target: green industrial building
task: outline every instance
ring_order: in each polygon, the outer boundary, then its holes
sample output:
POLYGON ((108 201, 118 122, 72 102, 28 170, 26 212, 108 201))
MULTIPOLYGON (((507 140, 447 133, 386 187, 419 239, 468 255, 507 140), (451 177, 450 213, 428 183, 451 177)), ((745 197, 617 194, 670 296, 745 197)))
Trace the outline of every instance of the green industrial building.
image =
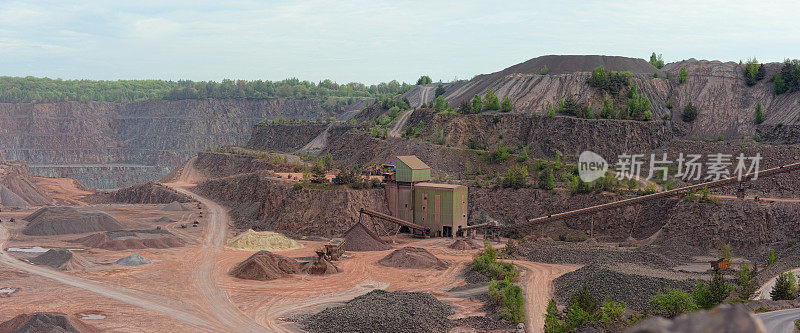
POLYGON ((459 185, 431 183, 431 168, 415 156, 397 156, 395 181, 388 183, 386 188, 387 198, 392 216, 405 221, 430 228, 430 236, 454 237, 460 227, 467 227, 467 199, 468 190, 466 186, 459 185))

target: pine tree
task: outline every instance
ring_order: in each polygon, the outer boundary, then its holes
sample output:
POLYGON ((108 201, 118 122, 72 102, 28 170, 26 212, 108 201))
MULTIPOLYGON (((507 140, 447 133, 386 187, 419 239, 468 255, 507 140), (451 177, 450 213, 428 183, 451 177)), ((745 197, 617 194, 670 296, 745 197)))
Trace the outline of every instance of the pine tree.
POLYGON ((685 83, 687 79, 688 73, 685 67, 681 67, 681 69, 679 75, 679 84, 685 83))
POLYGON ((481 99, 479 95, 476 94, 473 99, 472 102, 472 112, 476 114, 481 112, 483 104, 481 99))
POLYGON ((512 105, 508 96, 503 101, 501 107, 501 112, 508 112, 512 111, 512 105))
POLYGON ((760 102, 759 102, 756 107, 755 112, 755 123, 758 124, 762 124, 765 119, 765 115, 763 111, 762 110, 762 106, 760 102))
POLYGON ((794 300, 797 296, 797 284, 795 276, 792 272, 785 272, 780 275, 777 279, 775 284, 770 294, 771 300, 794 300))

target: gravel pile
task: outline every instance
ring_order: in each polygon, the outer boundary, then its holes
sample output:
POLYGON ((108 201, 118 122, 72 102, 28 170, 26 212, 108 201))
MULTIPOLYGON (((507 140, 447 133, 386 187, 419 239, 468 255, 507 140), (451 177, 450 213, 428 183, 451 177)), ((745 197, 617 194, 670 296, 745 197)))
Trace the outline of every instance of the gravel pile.
POLYGON ((279 233, 270 231, 265 231, 259 232, 251 229, 230 240, 227 246, 232 248, 250 250, 268 250, 291 249, 303 248, 303 245, 297 241, 287 237, 279 233))
POLYGON ((375 233, 368 229, 360 222, 354 225, 344 233, 345 242, 344 247, 344 251, 379 251, 391 249, 391 246, 379 238, 375 233))
POLYGON ((469 239, 465 240, 466 239, 457 239, 455 242, 448 246, 450 249, 461 250, 470 250, 479 249, 483 246, 479 244, 473 240, 469 239))
POLYGON ((514 254, 532 261, 557 264, 586 264, 631 263, 640 265, 664 268, 674 267, 682 263, 682 256, 666 256, 664 252, 644 247, 633 248, 627 247, 612 247, 608 245, 551 241, 553 240, 541 240, 537 241, 529 241, 519 245, 514 254))
POLYGON ((451 306, 438 300, 430 294, 414 292, 405 293, 401 292, 389 292, 382 290, 374 290, 366 294, 355 298, 340 306, 326 309, 316 314, 305 316, 299 319, 303 329, 314 333, 355 332, 369 333, 390 332, 406 332, 410 333, 425 332, 445 332, 455 325, 447 317, 454 313, 451 306))
POLYGON ((416 247, 404 247, 394 251, 377 262, 384 266, 401 268, 424 269, 434 269, 443 270, 447 268, 448 264, 435 256, 425 249, 416 247))
POLYGON ((143 257, 138 254, 132 254, 128 256, 120 259, 116 261, 117 266, 118 265, 125 266, 136 266, 143 265, 151 263, 151 261, 143 257))
POLYGON ((184 205, 177 201, 173 201, 167 205, 163 208, 162 207, 162 211, 188 211, 191 209, 186 208, 184 205))
POLYGON ((300 264, 296 260, 264 250, 254 254, 244 261, 238 264, 228 273, 233 276, 241 279, 258 280, 262 281, 273 280, 289 274, 296 274, 301 272, 300 264))
POLYGON ((31 314, 21 314, 7 321, 0 324, 0 332, 28 333, 49 332, 88 333, 100 332, 100 330, 92 326, 85 324, 73 316, 67 315, 63 313, 47 312, 42 312, 31 314))
POLYGON ((511 331, 516 328, 516 324, 487 316, 469 316, 471 317, 461 318, 453 321, 458 326, 463 326, 472 328, 481 331, 511 331))
POLYGON ((113 217, 105 212, 95 211, 80 211, 73 207, 44 207, 24 218, 24 220, 29 222, 22 234, 39 236, 69 234, 87 233, 101 231, 110 231, 123 229, 123 225, 113 217))
POLYGON ((42 254, 29 260, 33 264, 41 266, 47 266, 52 268, 57 269, 72 259, 73 255, 69 250, 65 249, 50 249, 42 254))
POLYGON ((555 300, 562 305, 566 305, 573 294, 585 284, 589 286, 597 299, 601 301, 609 296, 616 301, 624 301, 629 308, 640 311, 645 309, 651 297, 668 287, 676 287, 689 290, 698 284, 696 280, 680 280, 623 273, 606 266, 596 265, 587 265, 575 271, 563 275, 555 279, 553 283, 555 300))

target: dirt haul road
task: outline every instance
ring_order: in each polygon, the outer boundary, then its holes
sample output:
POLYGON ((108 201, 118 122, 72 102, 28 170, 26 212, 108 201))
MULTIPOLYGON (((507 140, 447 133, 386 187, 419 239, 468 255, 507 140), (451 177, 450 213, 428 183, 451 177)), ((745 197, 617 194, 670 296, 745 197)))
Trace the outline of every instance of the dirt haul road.
POLYGON ((239 310, 219 287, 216 278, 221 268, 217 260, 217 256, 225 244, 227 236, 227 228, 230 221, 226 209, 214 202, 185 189, 189 184, 171 183, 166 185, 197 200, 207 207, 211 215, 204 239, 202 250, 199 257, 199 266, 194 273, 195 281, 199 292, 203 297, 205 308, 211 315, 228 328, 225 332, 270 332, 265 328, 239 310))
POLYGON ((513 263, 524 268, 520 278, 520 284, 524 291, 525 298, 526 318, 526 326, 528 332, 544 332, 544 316, 549 299, 552 298, 552 281, 556 278, 564 274, 574 270, 577 268, 568 266, 538 263, 526 261, 514 260, 513 263))
POLYGON ((9 235, 8 230, 0 224, 0 263, 13 268, 25 271, 32 274, 51 279, 70 286, 82 289, 129 304, 160 313, 195 327, 199 330, 208 331, 214 331, 209 323, 195 315, 196 310, 188 308, 184 304, 157 296, 152 295, 139 291, 77 277, 56 271, 49 268, 32 265, 11 257, 5 250, 9 235))

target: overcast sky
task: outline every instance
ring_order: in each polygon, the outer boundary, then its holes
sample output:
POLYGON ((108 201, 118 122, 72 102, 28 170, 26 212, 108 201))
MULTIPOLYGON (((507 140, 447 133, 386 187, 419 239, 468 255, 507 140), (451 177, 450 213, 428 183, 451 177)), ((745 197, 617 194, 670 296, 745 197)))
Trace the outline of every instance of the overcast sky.
POLYGON ((786 57, 800 58, 800 2, 722 1, 490 1, 366 1, 362 2, 324 1, 277 2, 267 1, 147 1, 16 1, 0 0, 0 75, 82 79, 166 79, 219 80, 224 78, 277 80, 290 77, 316 81, 327 77, 339 82, 357 81, 371 84, 394 79, 413 83, 420 74, 428 74, 435 80, 469 79, 476 74, 493 72, 537 56, 549 54, 600 54, 647 58, 653 52, 662 53, 667 62, 690 58, 735 61, 755 56, 761 61, 780 61, 786 57))

